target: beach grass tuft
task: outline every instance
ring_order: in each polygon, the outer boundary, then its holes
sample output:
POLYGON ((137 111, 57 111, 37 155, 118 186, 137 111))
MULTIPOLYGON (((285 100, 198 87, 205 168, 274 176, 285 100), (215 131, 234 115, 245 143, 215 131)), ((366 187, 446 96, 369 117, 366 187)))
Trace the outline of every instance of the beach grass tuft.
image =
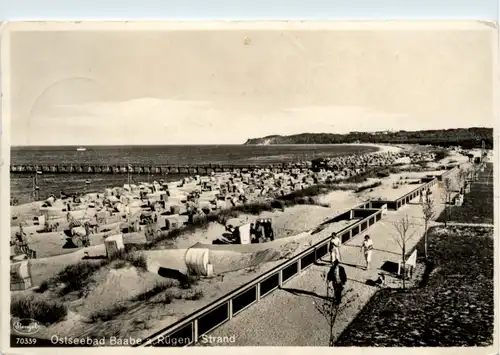
POLYGON ((174 280, 171 280, 167 279, 167 280, 159 282, 156 283, 154 287, 136 296, 131 299, 133 301, 146 301, 159 294, 169 289, 178 285, 174 280))
POLYGON ((135 267, 141 271, 147 271, 147 260, 145 256, 139 252, 136 251, 124 252, 125 251, 115 254, 112 258, 108 259, 111 264, 112 261, 116 261, 113 264, 113 268, 117 269, 125 267, 131 265, 135 267))
POLYGON ((63 286, 58 293, 62 296, 71 292, 80 291, 89 283, 92 275, 103 266, 107 263, 107 259, 102 261, 96 262, 84 261, 67 266, 53 278, 47 282, 53 285, 63 284, 63 286))
POLYGON ((107 266, 113 269, 120 269, 131 265, 141 271, 147 271, 147 260, 145 256, 139 252, 135 251, 129 252, 121 252, 116 254, 112 257, 103 259, 96 261, 82 261, 67 266, 52 278, 43 281, 35 292, 42 293, 52 289, 57 291, 58 296, 63 296, 73 292, 82 292, 91 281, 93 275, 101 268, 107 266))
POLYGON ((95 322, 99 321, 104 322, 109 321, 114 319, 118 316, 123 313, 129 308, 126 303, 121 302, 123 303, 118 303, 108 308, 100 310, 94 312, 88 317, 90 321, 91 322, 95 322))
POLYGON ((48 325, 56 323, 64 319, 68 312, 66 306, 57 300, 50 300, 34 294, 29 296, 15 297, 12 300, 10 310, 11 312, 11 316, 26 320, 28 318, 33 319, 44 325, 48 325))
POLYGON ((358 193, 364 191, 368 189, 371 189, 382 185, 382 182, 380 181, 373 181, 375 182, 365 185, 363 185, 354 190, 356 191, 354 192, 358 193))
POLYGON ((167 280, 156 283, 152 288, 137 295, 110 307, 93 312, 88 318, 90 323, 99 322, 105 322, 113 320, 130 309, 135 304, 140 303, 169 304, 176 300, 180 300, 193 301, 202 299, 205 294, 202 289, 193 289, 191 287, 197 279, 191 278, 188 287, 186 283, 179 284, 179 282, 172 280, 167 280))

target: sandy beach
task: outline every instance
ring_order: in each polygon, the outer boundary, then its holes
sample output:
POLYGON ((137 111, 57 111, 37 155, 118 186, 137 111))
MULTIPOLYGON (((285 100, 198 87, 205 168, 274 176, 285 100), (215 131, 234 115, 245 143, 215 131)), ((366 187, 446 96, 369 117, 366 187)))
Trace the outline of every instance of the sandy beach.
MULTIPOLYGON (((115 261, 101 269, 93 276, 89 285, 85 287, 85 298, 72 293, 60 298, 65 302, 71 301, 71 310, 66 320, 42 329, 40 336, 61 332, 65 334, 113 334, 145 337, 159 330, 243 284, 328 236, 335 230, 341 230, 346 222, 339 222, 315 234, 310 233, 328 219, 367 200, 386 195, 399 195, 407 189, 414 189, 420 185, 404 184, 395 191, 392 187, 395 181, 417 179, 433 172, 404 172, 377 179, 381 183, 377 187, 359 192, 349 191, 332 191, 318 197, 319 205, 299 205, 288 207, 284 210, 264 211, 257 216, 243 213, 228 220, 227 224, 240 225, 255 221, 257 217, 272 219, 276 237, 275 241, 261 244, 218 246, 211 244, 225 232, 224 226, 216 222, 209 223, 205 228, 185 233, 172 241, 167 240, 158 244, 152 249, 138 252, 146 258, 147 270, 140 270, 130 265, 117 268, 115 261), (184 256, 187 249, 195 245, 206 245, 210 251, 210 261, 213 265, 216 277, 197 280, 188 290, 179 287, 177 281, 162 278, 156 273, 160 267, 178 271, 182 273, 187 272, 184 256), (125 308, 108 320, 94 321, 90 327, 88 321, 97 311, 106 312, 115 304, 124 304, 125 308), (164 293, 152 294, 147 300, 140 300, 141 295, 166 282, 172 285, 165 288, 171 300, 166 304, 160 300, 164 293)), ((84 255, 92 257, 105 257, 106 250, 99 240, 99 235, 91 237, 92 246, 71 252, 60 250, 65 241, 60 232, 31 234, 31 246, 45 256, 31 261, 32 267, 33 284, 37 286, 54 277, 64 268, 81 262, 84 255)), ((33 211, 33 205, 14 206, 13 213, 20 217, 33 211)), ((396 154, 402 152, 402 148, 383 145, 377 145, 380 149, 379 154, 389 153, 396 154)), ((48 289, 40 297, 53 297, 57 294, 56 289, 48 289)), ((34 293, 28 290, 11 293, 15 297, 34 293)), ((453 158, 463 161, 468 159, 457 154, 453 158)), ((128 237, 124 234, 125 243, 128 237)))

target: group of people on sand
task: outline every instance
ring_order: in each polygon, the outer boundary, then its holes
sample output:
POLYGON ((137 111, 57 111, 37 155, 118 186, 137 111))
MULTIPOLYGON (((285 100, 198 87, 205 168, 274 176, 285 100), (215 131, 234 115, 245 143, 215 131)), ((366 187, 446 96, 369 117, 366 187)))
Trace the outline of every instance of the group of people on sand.
MULTIPOLYGON (((336 262, 340 262, 341 258, 340 247, 342 243, 338 235, 334 232, 331 236, 330 247, 330 261, 333 265, 336 262)), ((371 261, 372 252, 374 248, 373 243, 369 235, 366 235, 363 242, 361 246, 361 252, 364 256, 365 264, 365 270, 369 269, 371 261)))
MULTIPOLYGON (((265 243, 274 240, 274 232, 272 227, 272 223, 270 219, 263 219, 250 224, 249 232, 250 240, 251 244, 261 243, 265 243)), ((228 238, 232 243, 237 244, 241 244, 241 238, 240 231, 239 227, 235 227, 231 225, 226 225, 226 231, 230 233, 228 233, 228 238)))
POLYGON ((274 233, 271 220, 267 219, 263 220, 259 220, 255 223, 251 223, 250 228, 250 237, 252 243, 262 243, 274 240, 274 233))
MULTIPOLYGON (((341 252, 340 250, 342 242, 336 233, 332 233, 330 243, 330 261, 332 265, 327 275, 327 281, 332 284, 336 303, 340 305, 343 290, 347 280, 347 276, 344 267, 340 265, 341 257, 341 252)), ((361 252, 364 257, 365 265, 365 270, 371 269, 370 268, 371 261, 374 248, 373 242, 369 235, 366 235, 361 246, 361 252)), ((385 283, 385 278, 383 274, 380 274, 376 284, 383 286, 385 283)))

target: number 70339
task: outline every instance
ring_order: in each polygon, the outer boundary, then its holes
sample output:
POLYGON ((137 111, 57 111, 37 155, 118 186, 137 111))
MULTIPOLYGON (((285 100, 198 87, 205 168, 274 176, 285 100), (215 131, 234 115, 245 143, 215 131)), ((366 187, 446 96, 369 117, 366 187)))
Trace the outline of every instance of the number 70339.
POLYGON ((16 337, 15 343, 17 344, 15 345, 32 345, 36 344, 37 340, 36 338, 24 337, 16 337))

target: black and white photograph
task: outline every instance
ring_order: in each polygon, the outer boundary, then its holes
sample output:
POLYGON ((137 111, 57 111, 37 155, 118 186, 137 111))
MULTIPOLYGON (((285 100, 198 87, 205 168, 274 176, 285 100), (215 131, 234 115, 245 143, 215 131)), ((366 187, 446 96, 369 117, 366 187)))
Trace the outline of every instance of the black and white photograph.
POLYGON ((2 242, 4 309, 8 319, 1 332, 10 334, 10 353, 38 353, 41 348, 168 347, 337 347, 341 348, 472 347, 478 354, 494 354, 498 349, 495 325, 495 261, 494 215, 497 156, 495 152, 498 29, 488 22, 419 21, 367 22, 82 22, 12 23, 5 28, 2 40, 2 170, 2 242))

